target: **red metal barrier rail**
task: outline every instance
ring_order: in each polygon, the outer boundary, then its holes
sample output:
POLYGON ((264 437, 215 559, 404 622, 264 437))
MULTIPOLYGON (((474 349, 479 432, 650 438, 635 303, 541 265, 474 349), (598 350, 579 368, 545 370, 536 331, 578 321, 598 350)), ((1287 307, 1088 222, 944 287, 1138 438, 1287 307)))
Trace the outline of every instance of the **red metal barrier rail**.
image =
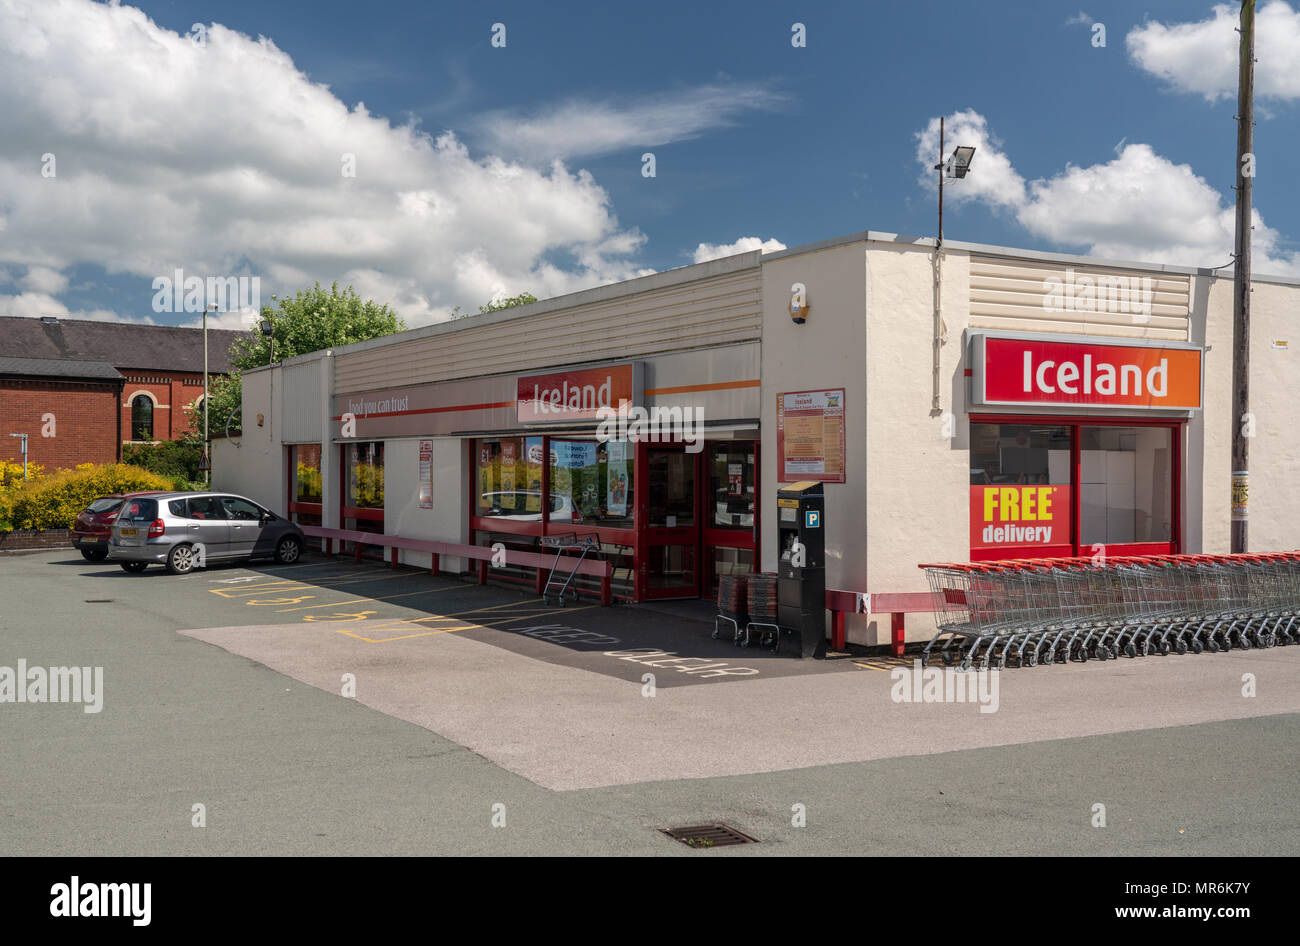
POLYGON ((841 590, 827 589, 826 594, 826 608, 832 612, 832 647, 837 650, 843 650, 845 646, 845 615, 849 613, 864 613, 889 614, 891 621, 891 653, 895 656, 903 656, 905 636, 905 615, 911 613, 930 612, 934 610, 932 592, 879 593, 871 594, 841 590))
MULTIPOLYGON (((440 574, 443 555, 477 561, 478 584, 486 584, 490 564, 500 555, 502 563, 536 569, 536 592, 541 593, 545 580, 545 573, 555 565, 556 555, 522 551, 414 538, 368 532, 311 526, 300 526, 305 535, 326 540, 326 555, 334 555, 334 542, 354 542, 355 558, 359 563, 363 544, 391 548, 391 566, 397 568, 400 549, 431 553, 431 574, 440 574)), ((612 603, 612 564, 606 561, 587 559, 578 566, 578 573, 600 579, 600 599, 603 606, 612 603)))

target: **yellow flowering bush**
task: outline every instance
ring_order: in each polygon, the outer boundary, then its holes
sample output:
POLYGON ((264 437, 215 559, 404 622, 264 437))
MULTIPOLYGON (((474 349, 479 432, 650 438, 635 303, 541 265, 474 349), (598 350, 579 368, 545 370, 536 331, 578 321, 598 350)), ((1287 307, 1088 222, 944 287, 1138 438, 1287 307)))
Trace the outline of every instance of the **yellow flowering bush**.
POLYGON ((13 529, 57 529, 70 528, 76 516, 94 499, 108 494, 150 490, 172 490, 177 488, 173 480, 140 468, 124 464, 95 465, 87 463, 79 465, 73 470, 62 470, 35 478, 31 478, 24 484, 20 477, 16 488, 0 490, 0 521, 7 521, 13 529))

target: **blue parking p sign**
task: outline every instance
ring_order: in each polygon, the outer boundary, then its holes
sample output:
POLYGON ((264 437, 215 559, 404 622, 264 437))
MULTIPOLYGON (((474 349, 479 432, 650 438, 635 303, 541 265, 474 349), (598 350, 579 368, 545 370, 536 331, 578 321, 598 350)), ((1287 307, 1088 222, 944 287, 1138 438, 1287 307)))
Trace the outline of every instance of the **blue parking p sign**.
POLYGON ((820 528, 820 512, 816 510, 806 510, 805 517, 805 528, 820 528))

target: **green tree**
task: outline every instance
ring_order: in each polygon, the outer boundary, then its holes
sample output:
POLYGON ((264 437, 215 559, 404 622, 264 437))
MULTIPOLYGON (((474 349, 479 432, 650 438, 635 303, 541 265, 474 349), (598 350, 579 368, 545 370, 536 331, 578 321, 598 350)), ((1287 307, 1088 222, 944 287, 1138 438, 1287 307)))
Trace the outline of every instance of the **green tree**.
POLYGON ((479 307, 479 314, 484 314, 537 302, 537 298, 527 290, 518 295, 511 297, 505 297, 495 300, 491 300, 486 304, 479 307))
MULTIPOLYGON (((272 337, 276 360, 388 335, 404 330, 406 325, 387 305, 361 299, 350 286, 340 292, 336 281, 327 291, 318 283, 287 298, 271 297, 276 306, 264 305, 260 316, 274 327, 270 337, 256 332, 234 342, 229 352, 232 370, 229 377, 215 379, 208 385, 211 408, 210 433, 224 432, 228 418, 232 416, 231 431, 239 430, 241 421, 241 372, 270 363, 272 337)), ((203 429, 203 406, 190 405, 186 410, 198 431, 203 429)))
MULTIPOLYGON (((538 301, 537 297, 526 291, 516 296, 490 300, 486 304, 479 306, 478 314, 484 314, 527 304, 538 301)), ((476 313, 461 312, 459 304, 452 309, 450 319, 454 320, 472 317, 476 313)))

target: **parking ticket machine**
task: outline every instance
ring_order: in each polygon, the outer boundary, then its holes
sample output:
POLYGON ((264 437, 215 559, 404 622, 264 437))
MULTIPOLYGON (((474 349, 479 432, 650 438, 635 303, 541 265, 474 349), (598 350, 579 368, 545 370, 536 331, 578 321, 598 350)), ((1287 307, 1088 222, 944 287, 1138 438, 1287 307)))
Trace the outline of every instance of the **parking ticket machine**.
POLYGON ((824 488, 819 481, 802 481, 779 488, 777 502, 778 547, 780 551, 778 575, 778 622, 781 627, 781 640, 777 651, 793 651, 804 657, 825 657, 825 559, 824 488))

